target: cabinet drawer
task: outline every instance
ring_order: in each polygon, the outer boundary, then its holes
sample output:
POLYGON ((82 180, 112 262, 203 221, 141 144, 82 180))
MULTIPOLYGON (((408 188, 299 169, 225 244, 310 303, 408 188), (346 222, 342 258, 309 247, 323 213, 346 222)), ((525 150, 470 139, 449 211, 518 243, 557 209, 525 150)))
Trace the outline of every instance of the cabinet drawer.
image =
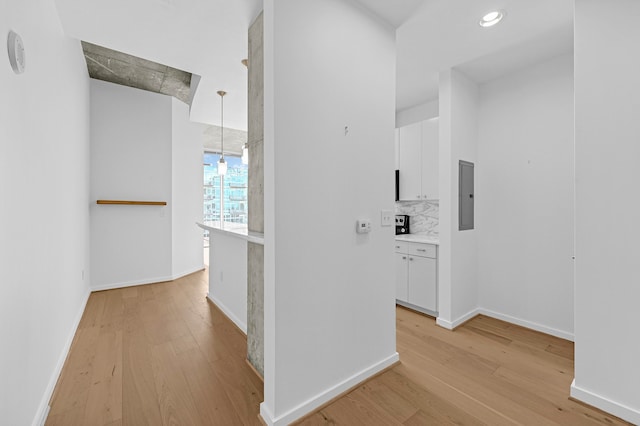
POLYGON ((433 258, 437 258, 437 250, 435 245, 422 243, 408 243, 408 254, 425 257, 433 258))
POLYGON ((397 253, 403 253, 408 254, 408 247, 409 243, 405 241, 395 241, 394 247, 394 251, 397 253))

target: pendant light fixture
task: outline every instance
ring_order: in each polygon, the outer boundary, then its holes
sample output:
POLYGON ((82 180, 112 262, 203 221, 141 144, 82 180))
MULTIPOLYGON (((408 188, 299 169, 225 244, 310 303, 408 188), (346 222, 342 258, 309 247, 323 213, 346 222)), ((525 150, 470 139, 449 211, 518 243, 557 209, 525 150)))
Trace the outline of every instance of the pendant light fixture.
POLYGON ((248 155, 248 146, 246 142, 243 146, 242 152, 242 156, 241 158, 242 164, 248 164, 249 160, 248 155))
POLYGON ((218 176, 224 176, 227 171, 227 164, 224 158, 224 126, 223 122, 224 114, 224 103, 223 99, 227 92, 221 90, 217 92, 221 99, 221 156, 218 162, 217 166, 218 176))

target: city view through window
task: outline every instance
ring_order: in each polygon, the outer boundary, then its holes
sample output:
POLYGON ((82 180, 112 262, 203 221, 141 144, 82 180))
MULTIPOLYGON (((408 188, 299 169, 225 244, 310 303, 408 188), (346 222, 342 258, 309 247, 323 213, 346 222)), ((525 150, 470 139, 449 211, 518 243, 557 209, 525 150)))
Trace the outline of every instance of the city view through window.
MULTIPOLYGON (((247 208, 248 165, 242 163, 240 157, 225 155, 225 160, 227 163, 228 169, 223 181, 222 195, 224 202, 224 222, 246 224, 248 219, 247 208)), ((220 178, 217 172, 217 166, 220 154, 204 152, 204 213, 203 217, 204 221, 212 221, 216 222, 220 220, 220 201, 221 197, 220 178)))

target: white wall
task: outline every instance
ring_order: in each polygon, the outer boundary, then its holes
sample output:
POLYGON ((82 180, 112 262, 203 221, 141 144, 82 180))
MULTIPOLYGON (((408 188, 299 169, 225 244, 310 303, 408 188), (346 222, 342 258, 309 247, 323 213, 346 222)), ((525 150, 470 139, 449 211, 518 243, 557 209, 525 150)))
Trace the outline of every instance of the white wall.
POLYGON ((438 99, 396 112, 396 128, 438 117, 439 113, 439 101, 438 99))
MULTIPOLYGON (((439 121, 440 141, 439 139, 440 169, 439 177, 440 207, 439 286, 438 307, 439 313, 437 324, 447 328, 453 328, 476 314, 478 297, 477 273, 478 269, 477 222, 474 230, 458 231, 458 168, 459 160, 474 162, 476 177, 481 164, 477 164, 478 101, 479 96, 477 85, 463 74, 454 68, 440 73, 439 111, 440 115, 439 121)), ((477 195, 476 199, 483 196, 476 191, 477 195)))
POLYGON ((172 107, 171 97, 96 80, 91 80, 91 245, 92 287, 96 289, 168 280, 172 275, 171 207, 172 203, 172 107), (166 201, 168 206, 141 206, 95 205, 97 199, 166 201))
POLYGON ((195 225, 195 222, 201 222, 203 217, 203 140, 205 125, 189 121, 189 106, 175 98, 171 98, 172 106, 172 253, 172 276, 181 276, 203 268, 203 230, 195 225))
POLYGON ((202 188, 203 125, 190 122, 188 116, 188 106, 168 96, 91 79, 91 240, 92 286, 94 290, 171 280, 203 268, 203 249, 202 232, 194 222, 202 220, 202 188), (96 199, 166 201, 168 206, 95 205, 96 199))
POLYGON ((0 423, 10 425, 40 424, 89 293, 89 186, 89 81, 79 41, 64 37, 53 0, 3 0, 0 4, 0 32, 4 44, 10 28, 21 35, 26 51, 26 72, 16 76, 10 67, 4 46, 0 63, 0 194, 2 206, 0 210, 0 376, 0 423))
POLYGON ((393 227, 380 227, 380 209, 394 209, 392 172, 394 165, 395 46, 393 32, 351 1, 337 0, 317 1, 267 0, 264 12, 265 40, 265 400, 261 407, 261 415, 269 425, 288 423, 396 360, 395 343, 395 308, 393 274, 393 227), (369 217, 372 222, 372 233, 365 235, 355 234, 355 222, 358 217, 369 217))
POLYGON ((575 0, 575 25, 576 239, 575 320, 575 379, 572 396, 640 425, 640 367, 640 340, 638 336, 640 288, 638 284, 638 242, 640 238, 640 229, 637 225, 639 201, 636 195, 640 174, 638 163, 640 156, 640 122, 638 118, 640 93, 640 59, 636 53, 640 32, 637 18, 640 14, 640 3, 635 0, 575 0))
POLYGON ((573 55, 567 54, 487 83, 480 88, 478 148, 476 223, 478 230, 478 264, 479 306, 498 317, 565 338, 573 339, 573 239, 574 235, 573 182, 573 55))
POLYGON ((247 331, 247 305, 248 291, 247 282, 248 278, 247 263, 247 239, 229 235, 222 232, 210 231, 209 276, 209 291, 208 296, 246 335, 247 331))

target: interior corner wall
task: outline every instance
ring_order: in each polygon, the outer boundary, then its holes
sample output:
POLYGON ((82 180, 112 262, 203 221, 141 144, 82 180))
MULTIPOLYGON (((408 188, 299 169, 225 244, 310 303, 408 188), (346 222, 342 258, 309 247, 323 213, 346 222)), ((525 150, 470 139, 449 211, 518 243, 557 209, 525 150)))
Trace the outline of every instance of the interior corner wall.
POLYGON ((396 112, 396 128, 431 119, 439 116, 439 101, 436 99, 419 105, 396 112))
MULTIPOLYGON (((475 176, 482 165, 477 163, 477 143, 479 94, 477 85, 462 73, 454 68, 440 73, 439 104, 439 135, 440 181, 439 185, 440 199, 440 228, 439 265, 438 324, 446 328, 454 328, 477 313, 478 296, 477 275, 478 268, 477 229, 458 231, 458 165, 460 160, 475 163, 475 176)), ((476 202, 483 195, 477 192, 476 180, 476 202)))
POLYGON ((573 81, 573 56, 571 52, 486 83, 480 87, 477 183, 478 270, 479 306, 488 314, 573 341, 574 194, 573 81))
POLYGON ((0 194, 2 201, 0 212, 0 367, 0 423, 10 425, 40 425, 44 418, 49 401, 89 293, 89 82, 80 42, 64 36, 53 0, 5 0, 0 3, 0 33, 5 41, 9 30, 17 32, 23 40, 26 54, 26 68, 23 74, 14 75, 4 49, 0 66, 0 194))
POLYGON ((265 307, 265 400, 261 406, 261 415, 268 424, 288 424, 396 361, 395 338, 395 291, 393 275, 393 226, 381 227, 380 211, 394 209, 392 171, 394 166, 395 88, 395 33, 355 2, 341 0, 311 1, 289 0, 266 0, 264 12, 265 97, 265 307), (356 219, 371 219, 371 233, 356 234, 356 219))
POLYGON ((640 424, 640 394, 637 387, 640 382, 640 341, 637 337, 640 322, 637 243, 640 238, 640 228, 636 225, 640 203, 636 195, 640 174, 638 163, 640 156, 640 121, 638 117, 640 93, 640 59, 636 53, 640 32, 637 19, 640 14, 640 3, 635 0, 575 0, 575 142, 576 216, 575 319, 575 380, 570 393, 573 397, 605 410, 636 424, 640 424))
POLYGON ((189 106, 176 98, 171 98, 172 108, 172 189, 172 277, 177 278, 204 268, 203 257, 203 236, 202 229, 194 224, 203 220, 203 166, 202 168, 205 125, 189 121, 189 106))
POLYGON ((91 254, 92 286, 94 290, 170 280, 172 276, 172 197, 172 104, 169 96, 149 92, 92 79, 91 84, 91 254), (167 201, 168 206, 96 205, 96 199, 167 201))

